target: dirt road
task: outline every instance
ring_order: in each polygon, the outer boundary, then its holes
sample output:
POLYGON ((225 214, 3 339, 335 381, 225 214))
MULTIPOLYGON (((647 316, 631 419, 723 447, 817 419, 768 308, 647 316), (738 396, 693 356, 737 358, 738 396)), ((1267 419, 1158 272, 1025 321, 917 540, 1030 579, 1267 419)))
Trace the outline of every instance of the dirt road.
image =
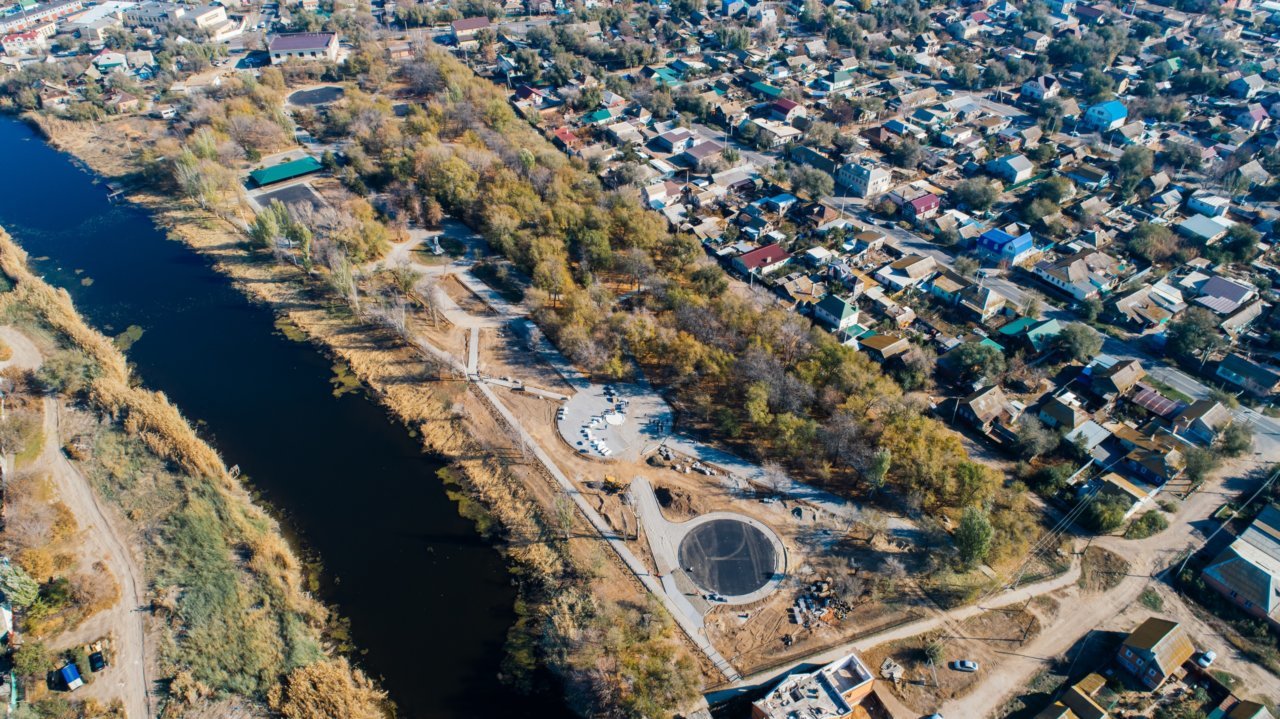
POLYGON ((149 688, 146 666, 146 606, 144 576, 139 563, 129 550, 120 527, 124 524, 112 514, 113 510, 103 506, 87 480, 63 454, 59 419, 60 405, 54 398, 46 397, 44 401, 45 446, 37 464, 51 473, 56 490, 64 503, 72 510, 81 529, 80 541, 84 556, 103 562, 113 574, 120 588, 120 597, 113 607, 95 614, 74 631, 59 637, 59 648, 89 642, 108 635, 114 638, 114 663, 96 677, 96 681, 77 691, 77 697, 93 697, 105 703, 117 699, 124 702, 127 717, 145 719, 151 718, 149 688))
MULTIPOLYGON (((81 555, 89 566, 100 560, 111 572, 120 589, 120 596, 115 605, 92 616, 73 631, 58 636, 56 648, 61 649, 94 641, 106 636, 114 637, 114 662, 96 680, 77 691, 76 698, 93 698, 107 704, 117 699, 123 701, 128 719, 148 719, 152 716, 146 666, 146 609, 144 576, 141 566, 124 541, 123 521, 115 516, 112 509, 104 507, 88 481, 63 453, 60 423, 60 402, 52 396, 43 399, 44 447, 32 467, 49 472, 59 497, 73 512, 80 530, 79 543, 81 555)), ((39 350, 27 336, 9 326, 0 326, 0 339, 12 349, 11 359, 0 363, 0 369, 13 366, 34 371, 43 360, 39 350)))
MULTIPOLYGON (((1220 476, 1208 482, 1184 503, 1165 531, 1143 540, 1127 540, 1117 536, 1098 537, 1093 543, 1126 558, 1131 564, 1129 573, 1116 587, 1104 593, 1087 593, 1073 585, 1057 596, 1062 606, 1054 620, 1041 631, 1040 635, 1015 653, 1009 652, 997 669, 986 674, 973 693, 944 705, 939 711, 945 716, 989 717, 1002 708, 1015 693, 1027 686, 1031 679, 1057 657, 1061 656, 1093 629, 1129 631, 1143 617, 1154 613, 1142 609, 1137 600, 1143 589, 1159 582, 1153 575, 1161 574, 1182 551, 1202 541, 1206 517, 1237 492, 1224 490, 1224 485, 1236 478, 1220 476)), ((1223 651, 1216 667, 1247 678, 1257 677, 1259 670, 1236 652, 1223 651)), ((1203 624, 1188 627, 1198 647, 1216 647, 1226 644, 1219 636, 1201 635, 1203 624)), ((1183 616, 1176 606, 1181 601, 1173 592, 1162 592, 1166 599, 1164 615, 1183 616)))

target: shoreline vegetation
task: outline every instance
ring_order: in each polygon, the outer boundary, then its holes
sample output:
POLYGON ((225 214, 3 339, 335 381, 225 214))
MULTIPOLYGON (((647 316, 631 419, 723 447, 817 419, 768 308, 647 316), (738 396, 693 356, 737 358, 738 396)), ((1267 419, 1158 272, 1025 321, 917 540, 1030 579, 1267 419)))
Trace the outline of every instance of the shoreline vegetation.
MULTIPOLYGON (((714 669, 677 629, 675 623, 604 543, 596 542, 585 519, 575 516, 573 538, 567 539, 555 514, 560 490, 534 466, 510 459, 512 440, 507 430, 496 422, 482 395, 457 379, 395 330, 354 313, 343 295, 294 264, 270 261, 253 249, 237 215, 225 215, 133 185, 124 198, 150 213, 157 225, 207 259, 245 295, 272 308, 292 340, 303 336, 350 370, 407 430, 447 463, 442 480, 462 513, 506 555, 517 591, 516 620, 509 633, 501 678, 519 689, 533 691, 539 668, 547 668, 563 687, 567 707, 583 716, 666 716, 691 706, 705 677, 714 676, 714 669)), ((92 141, 78 124, 29 112, 22 117, 36 127, 52 146, 70 154, 100 178, 115 180, 146 174, 146 169, 121 146, 88 148, 92 141)))
POLYGON ((328 650, 324 634, 329 612, 306 591, 302 569, 275 521, 266 514, 163 394, 137 386, 119 347, 82 320, 65 291, 53 288, 29 270, 26 253, 0 228, 0 271, 13 287, 0 295, 0 313, 7 321, 47 338, 56 348, 38 374, 42 384, 65 399, 103 418, 92 433, 91 446, 76 452, 97 492, 117 505, 129 523, 130 542, 145 558, 147 595, 150 600, 149 644, 159 647, 159 657, 149 661, 148 673, 169 690, 160 697, 158 716, 177 717, 241 698, 297 719, 338 715, 370 719, 384 716, 385 695, 345 659, 328 650))
MULTIPOLYGON (((713 436, 756 463, 782 465, 796 477, 849 497, 934 518, 936 544, 956 551, 935 553, 917 580, 949 604, 970 601, 994 583, 977 566, 1007 567, 1025 553, 1039 528, 1023 486, 970 458, 958 434, 930 416, 919 383, 889 376, 865 354, 846 347, 799 316, 742 296, 690 235, 669 233, 664 220, 625 190, 606 190, 584 161, 569 159, 510 107, 504 92, 441 50, 425 48, 398 70, 368 71, 383 55, 372 37, 356 36, 356 59, 339 72, 346 94, 323 112, 296 109, 297 123, 320 143, 344 142, 342 157, 324 154, 336 206, 309 213, 274 204, 255 216, 240 184, 250 161, 295 148, 283 100, 288 90, 333 77, 324 66, 274 68, 228 78, 214 95, 190 101, 180 133, 159 121, 136 117, 78 122, 29 113, 46 137, 125 191, 175 237, 202 254, 249 296, 266 303, 345 364, 430 449, 450 460, 465 489, 495 520, 521 592, 506 674, 517 685, 530 682, 537 665, 547 665, 563 682, 570 706, 583 715, 662 716, 686 707, 713 674, 700 652, 697 660, 641 586, 590 533, 569 541, 555 530, 558 493, 532 466, 509 459, 512 437, 471 387, 412 341, 405 295, 383 272, 365 272, 412 223, 431 228, 448 215, 465 223, 505 259, 496 276, 521 279, 533 319, 571 361, 594 376, 624 379, 640 371, 665 393, 689 430, 713 436), (948 523, 973 527, 979 540, 961 548, 943 527, 948 523), (390 94, 408 100, 402 115, 393 110, 390 94)), ((935 358, 916 348, 907 366, 925 377, 935 358)))

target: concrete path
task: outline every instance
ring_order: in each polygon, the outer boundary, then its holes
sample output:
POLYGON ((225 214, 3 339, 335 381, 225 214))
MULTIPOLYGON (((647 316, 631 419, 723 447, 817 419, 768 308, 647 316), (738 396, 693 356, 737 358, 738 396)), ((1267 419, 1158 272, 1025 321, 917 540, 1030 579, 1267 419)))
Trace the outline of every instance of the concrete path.
POLYGON ((484 383, 476 383, 476 387, 492 404, 507 423, 516 430, 521 441, 532 450, 533 455, 546 469, 565 493, 571 499, 600 535, 644 585, 649 592, 662 601, 673 618, 686 634, 711 661, 716 668, 730 681, 737 681, 740 677, 737 671, 711 644, 700 627, 691 621, 684 610, 672 600, 660 582, 630 550, 626 545, 625 539, 612 530, 605 521, 514 415, 503 403, 491 387, 484 383))

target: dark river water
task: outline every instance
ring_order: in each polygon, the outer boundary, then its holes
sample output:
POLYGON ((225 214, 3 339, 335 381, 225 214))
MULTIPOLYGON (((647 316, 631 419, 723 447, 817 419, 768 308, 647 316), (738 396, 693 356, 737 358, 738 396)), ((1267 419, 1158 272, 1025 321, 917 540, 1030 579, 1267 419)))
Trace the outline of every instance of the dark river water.
POLYGON ((309 344, 289 341, 275 330, 270 310, 250 303, 193 251, 164 237, 141 209, 108 203, 106 189, 18 120, 0 115, 0 223, 30 253, 35 271, 69 292, 89 322, 110 336, 137 324, 144 332, 127 354, 146 386, 165 392, 221 453, 228 465, 239 465, 253 489, 275 507, 291 534, 323 564, 322 597, 349 619, 360 665, 383 682, 405 718, 471 719, 568 716, 563 706, 549 695, 526 697, 504 688, 497 680, 506 631, 513 621, 514 591, 500 557, 455 510, 435 474, 440 465, 372 400, 357 392, 334 397, 331 363, 309 344))

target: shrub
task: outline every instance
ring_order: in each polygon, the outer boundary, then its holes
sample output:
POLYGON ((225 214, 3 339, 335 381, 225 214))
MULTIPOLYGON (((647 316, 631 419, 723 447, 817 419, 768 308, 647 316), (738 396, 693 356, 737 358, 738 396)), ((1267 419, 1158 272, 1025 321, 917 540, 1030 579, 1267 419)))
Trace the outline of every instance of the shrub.
POLYGON ((946 653, 945 644, 940 640, 931 640, 924 648, 924 652, 927 659, 935 665, 940 665, 945 661, 946 653))
POLYGON ((52 658, 44 644, 38 641, 25 642, 14 652, 12 659, 15 672, 21 677, 41 677, 51 670, 53 666, 52 658))
POLYGON ((1146 608, 1156 612, 1162 611, 1163 607, 1163 599, 1156 591, 1149 587, 1143 590, 1139 597, 1139 602, 1146 608))
POLYGON ((1130 524, 1125 533, 1125 537, 1129 539, 1144 539, 1160 532, 1168 527, 1168 522, 1163 513, 1156 511, 1149 511, 1130 524))
POLYGON ((1082 515, 1084 526, 1097 533, 1103 534, 1111 532, 1120 527, 1124 521, 1124 515, 1128 507, 1127 499, 1115 496, 1107 495, 1095 498, 1082 515))

